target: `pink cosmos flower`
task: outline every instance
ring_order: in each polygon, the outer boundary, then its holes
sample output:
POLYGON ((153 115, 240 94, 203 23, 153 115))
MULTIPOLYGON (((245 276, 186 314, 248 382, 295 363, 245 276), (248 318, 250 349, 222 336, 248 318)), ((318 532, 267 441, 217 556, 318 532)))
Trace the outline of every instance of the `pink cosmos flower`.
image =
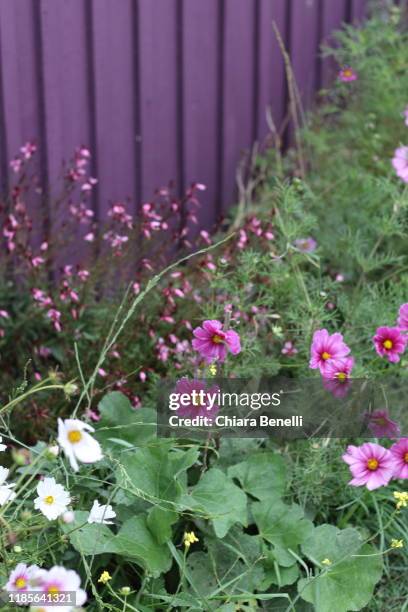
POLYGON ((353 486, 361 486, 366 485, 368 490, 373 490, 388 484, 394 475, 394 461, 391 452, 385 448, 375 443, 368 442, 363 444, 359 447, 349 445, 346 452, 341 458, 348 464, 353 477, 349 484, 353 486))
POLYGON ((408 331, 408 303, 404 303, 399 309, 399 315, 397 323, 400 329, 404 331, 408 331))
POLYGON ((389 449, 392 455, 394 464, 394 477, 398 479, 408 479, 408 438, 402 438, 389 449))
POLYGON ((28 566, 24 563, 19 563, 15 568, 10 574, 8 581, 4 588, 9 592, 24 592, 28 590, 33 590, 32 581, 39 569, 36 565, 28 566))
POLYGON ((350 348, 344 343, 342 334, 336 333, 330 335, 326 329, 321 329, 314 332, 311 348, 311 358, 308 366, 312 369, 319 368, 322 375, 323 375, 328 364, 346 357, 350 352, 350 348))
POLYGON ((187 377, 182 377, 177 383, 174 392, 180 395, 185 394, 185 400, 190 396, 189 402, 185 401, 186 405, 181 405, 177 410, 177 414, 184 417, 193 418, 197 416, 206 416, 211 419, 219 412, 219 406, 215 404, 214 400, 209 398, 207 394, 218 394, 219 388, 216 384, 209 388, 207 387, 204 381, 196 379, 190 379, 187 377))
POLYGON ((340 70, 338 74, 338 78, 343 82, 350 82, 354 81, 358 79, 358 75, 357 74, 351 67, 347 66, 345 66, 340 70))
POLYGON ((376 438, 394 438, 399 436, 400 430, 398 423, 390 419, 388 411, 386 410, 376 410, 371 413, 366 413, 365 416, 368 422, 368 427, 376 438))
POLYGON ((392 164, 396 172, 397 176, 401 179, 406 183, 408 183, 408 146, 401 146, 396 149, 394 153, 394 157, 392 159, 392 164))
POLYGON ((395 327, 379 327, 377 330, 373 340, 377 354, 388 359, 388 361, 395 363, 399 362, 400 356, 405 350, 407 339, 401 332, 399 328, 395 327))
POLYGON ((305 253, 310 253, 314 251, 317 247, 317 242, 312 237, 308 237, 306 238, 302 238, 295 240, 295 246, 301 251, 305 253))
MULTIPOLYGON (((86 592, 80 588, 81 583, 80 576, 73 570, 68 570, 61 566, 55 566, 48 570, 38 570, 36 577, 36 581, 38 582, 38 586, 35 590, 48 594, 56 594, 64 592, 70 592, 74 593, 75 601, 76 606, 58 606, 58 610, 62 612, 71 612, 77 606, 81 606, 86 602, 87 596, 86 592)), ((49 608, 54 610, 54 607, 49 608)))
POLYGON ((324 378, 342 383, 349 379, 354 365, 354 357, 346 357, 346 358, 335 360, 328 360, 325 367, 323 374, 324 378))
POLYGON ((208 320, 203 323, 202 327, 198 327, 194 329, 193 334, 195 337, 192 342, 193 348, 209 363, 215 360, 222 362, 225 360, 228 350, 234 355, 238 354, 241 350, 240 339, 239 335, 233 330, 223 331, 221 322, 217 320, 208 320))
POLYGON ((322 373, 324 379, 323 384, 324 388, 331 392, 334 397, 339 398, 343 398, 348 394, 350 385, 350 378, 352 370, 354 366, 354 357, 347 357, 342 359, 332 361, 328 361, 322 373))

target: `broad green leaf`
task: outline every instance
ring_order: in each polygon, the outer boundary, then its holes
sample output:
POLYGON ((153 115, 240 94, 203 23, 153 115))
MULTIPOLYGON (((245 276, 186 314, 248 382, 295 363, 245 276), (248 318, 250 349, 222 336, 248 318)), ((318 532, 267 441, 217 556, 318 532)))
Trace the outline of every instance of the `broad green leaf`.
POLYGON ((262 453, 251 455, 248 459, 229 468, 228 473, 231 478, 236 478, 246 492, 260 500, 273 498, 282 496, 284 492, 286 483, 286 466, 282 457, 276 453, 270 452, 262 453))
POLYGON ((127 558, 134 558, 140 566, 144 568, 154 576, 158 576, 169 569, 171 565, 171 557, 168 547, 158 543, 147 527, 145 515, 135 516, 125 522, 117 535, 105 524, 87 524, 88 512, 76 512, 74 524, 63 525, 64 532, 69 536, 72 546, 86 556, 90 556, 110 553, 127 558))
POLYGON ((164 440, 157 440, 155 445, 138 449, 133 454, 125 453, 121 455, 120 465, 116 471, 117 483, 128 491, 153 503, 162 503, 162 508, 173 510, 175 505, 165 502, 176 502, 186 489, 184 472, 197 461, 198 451, 196 447, 191 448, 187 451, 172 448, 172 441, 164 440))
POLYGON ((134 409, 129 400, 124 394, 115 391, 108 394, 102 399, 98 406, 101 414, 101 419, 97 426, 96 438, 106 446, 115 447, 122 447, 126 442, 133 446, 141 446, 154 437, 156 430, 156 418, 153 410, 145 408, 138 409, 134 409))
POLYGON ((147 525, 149 529, 159 543, 163 543, 172 538, 172 526, 178 519, 178 513, 170 510, 165 510, 157 506, 156 507, 151 508, 147 516, 147 525))
POLYGON ((302 551, 316 566, 316 570, 321 572, 317 577, 300 580, 298 584, 298 592, 304 600, 313 604, 316 612, 339 612, 358 611, 365 607, 371 599, 375 585, 380 580, 382 572, 382 558, 370 544, 363 545, 362 539, 358 531, 351 528, 340 530, 330 525, 322 525, 315 529, 313 535, 302 546, 302 551), (321 563, 326 560, 330 565, 321 563))
POLYGON ((196 486, 192 489, 190 493, 183 496, 181 502, 186 508, 198 511, 204 514, 206 518, 212 520, 217 537, 222 538, 227 534, 230 527, 236 523, 247 526, 247 499, 245 493, 238 487, 221 471, 215 468, 212 468, 204 474, 196 486))
POLYGON ((88 524, 87 521, 89 514, 88 512, 77 511, 75 514, 75 519, 74 523, 62 525, 62 529, 69 537, 71 543, 74 548, 86 556, 93 555, 97 555, 107 553, 116 553, 115 535, 108 525, 100 524, 88 524))
MULTIPOLYGON (((198 552, 190 552, 187 557, 186 565, 194 585, 195 589, 201 597, 206 597, 218 588, 218 581, 213 571, 208 554, 199 550, 198 552)), ((191 590, 192 595, 195 590, 191 590)))
POLYGON ((117 536, 115 542, 117 554, 127 557, 132 557, 136 558, 140 565, 150 572, 154 576, 159 576, 160 574, 169 570, 172 562, 171 555, 167 546, 162 544, 159 544, 147 527, 146 516, 135 516, 124 523, 117 536))
POLYGON ((283 503, 280 499, 272 502, 268 501, 259 502, 252 504, 252 513, 260 534, 264 539, 278 547, 294 550, 309 537, 313 529, 313 523, 309 520, 304 518, 303 510, 296 503, 289 506, 283 503))
POLYGON ((272 554, 271 556, 265 559, 263 568, 264 570, 264 579, 259 586, 260 590, 267 590, 272 584, 281 587, 293 584, 299 576, 299 571, 296 563, 288 567, 280 566, 272 554))
POLYGON ((219 581, 219 585, 226 584, 225 593, 238 592, 254 592, 260 584, 264 576, 263 565, 262 542, 260 536, 245 534, 240 526, 234 526, 223 539, 206 538, 205 541, 212 569, 219 581))

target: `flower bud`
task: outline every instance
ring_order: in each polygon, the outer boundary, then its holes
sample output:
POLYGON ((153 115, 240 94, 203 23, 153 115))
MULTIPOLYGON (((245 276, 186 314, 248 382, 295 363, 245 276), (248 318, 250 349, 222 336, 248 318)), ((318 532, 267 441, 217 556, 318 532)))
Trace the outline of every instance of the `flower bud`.
POLYGON ((71 382, 69 382, 64 385, 64 392, 67 397, 69 397, 77 394, 79 390, 79 386, 71 382))
POLYGON ((67 524, 73 523, 75 519, 75 515, 73 511, 67 511, 63 513, 62 517, 62 521, 67 524))
POLYGON ((46 455, 48 459, 54 459, 58 456, 59 452, 59 446, 57 445, 52 445, 47 448, 46 455))
POLYGON ((131 590, 129 586, 125 586, 120 589, 120 594, 126 596, 128 596, 130 594, 131 590))

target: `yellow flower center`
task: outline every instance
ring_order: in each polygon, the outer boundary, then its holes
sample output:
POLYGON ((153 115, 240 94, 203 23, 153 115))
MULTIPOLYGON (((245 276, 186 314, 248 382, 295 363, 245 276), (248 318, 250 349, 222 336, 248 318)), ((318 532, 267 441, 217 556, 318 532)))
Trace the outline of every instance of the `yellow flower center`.
POLYGON ((72 430, 68 432, 68 439, 72 444, 76 444, 77 443, 82 439, 82 435, 81 431, 77 430, 72 430))
POLYGON ((393 349, 392 348, 393 346, 393 342, 389 339, 388 339, 383 342, 383 347, 387 350, 393 349))
POLYGON ((350 69, 347 69, 343 70, 343 75, 347 77, 351 77, 353 73, 352 72, 350 69))
POLYGON ((378 467, 379 464, 377 460, 378 459, 372 458, 367 461, 367 468, 372 471, 375 471, 378 467))
POLYGON ((342 372, 340 372, 336 374, 337 378, 340 382, 344 382, 347 378, 347 377, 346 373, 342 372))
POLYGON ((60 592, 58 587, 54 585, 52 585, 48 587, 48 593, 52 594, 56 594, 60 592))
POLYGON ((44 498, 44 502, 49 505, 52 505, 54 502, 55 501, 53 496, 51 495, 48 496, 44 498))
POLYGON ((18 577, 15 582, 15 587, 16 585, 17 589, 22 589, 26 587, 27 581, 25 578, 21 577, 18 577))
POLYGON ((212 337, 212 339, 213 343, 218 344, 222 343, 223 342, 223 338, 220 336, 216 334, 212 337))
POLYGON ((407 463, 408 463, 408 451, 406 454, 405 452, 404 458, 404 462, 407 463))
POLYGON ((321 356, 323 360, 327 360, 331 358, 331 356, 328 352, 324 351, 321 356))

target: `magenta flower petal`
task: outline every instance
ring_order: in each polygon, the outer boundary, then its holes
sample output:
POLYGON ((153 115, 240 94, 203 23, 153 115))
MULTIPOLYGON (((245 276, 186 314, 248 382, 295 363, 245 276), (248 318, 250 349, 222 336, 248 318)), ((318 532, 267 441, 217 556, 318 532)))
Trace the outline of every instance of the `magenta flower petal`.
POLYGON ((408 438, 401 438, 398 442, 393 445, 390 449, 394 462, 394 478, 407 479, 408 477, 408 438))
POLYGON ((358 447, 352 445, 348 446, 346 453, 341 458, 349 465, 351 473, 354 478, 348 483, 353 486, 364 486, 371 490, 387 485, 394 475, 394 458, 390 451, 383 447, 377 444, 368 442, 358 447))
POLYGON ((202 326, 194 329, 192 334, 196 337, 192 341, 193 348, 209 363, 216 360, 221 362, 225 361, 228 351, 235 355, 241 351, 240 338, 237 332, 230 330, 224 332, 223 327, 221 322, 216 320, 208 320, 203 322, 202 326))
POLYGON ((344 343, 342 334, 338 333, 330 335, 326 329, 322 329, 315 332, 313 336, 311 348, 311 356, 309 366, 311 369, 315 369, 319 368, 322 375, 324 376, 326 368, 328 365, 345 357, 350 353, 349 347, 344 343))
POLYGON ((399 328, 404 331, 408 331, 408 303, 404 303, 399 309, 399 315, 397 323, 399 328))
POLYGON ((377 354, 385 358, 394 363, 399 362, 400 356, 405 350, 408 339, 402 333, 398 327, 379 327, 377 330, 373 340, 377 354))

